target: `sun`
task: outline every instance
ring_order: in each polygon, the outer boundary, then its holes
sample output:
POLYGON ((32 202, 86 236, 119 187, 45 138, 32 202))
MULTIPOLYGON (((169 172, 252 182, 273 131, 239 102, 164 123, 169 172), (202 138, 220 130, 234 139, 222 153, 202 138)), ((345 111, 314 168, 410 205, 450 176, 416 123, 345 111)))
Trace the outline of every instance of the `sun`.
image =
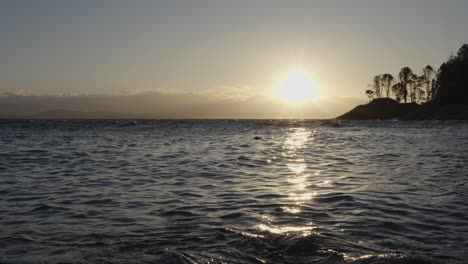
POLYGON ((308 73, 304 71, 300 70, 296 70, 288 73, 280 80, 278 87, 278 97, 282 100, 289 103, 296 104, 305 102, 313 99, 314 97, 313 89, 314 87, 312 79, 308 73))

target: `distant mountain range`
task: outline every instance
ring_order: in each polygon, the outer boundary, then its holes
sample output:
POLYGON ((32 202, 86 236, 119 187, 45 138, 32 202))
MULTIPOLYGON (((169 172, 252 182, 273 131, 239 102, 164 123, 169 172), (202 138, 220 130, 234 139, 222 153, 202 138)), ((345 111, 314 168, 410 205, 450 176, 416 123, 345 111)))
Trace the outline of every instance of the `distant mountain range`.
POLYGON ((358 104, 365 103, 363 99, 344 97, 327 97, 297 105, 290 105, 278 99, 267 96, 254 96, 244 99, 225 98, 221 96, 183 93, 179 94, 172 94, 160 92, 148 92, 128 95, 95 95, 73 96, 58 96, 50 95, 46 96, 30 95, 0 95, 0 118, 41 119, 174 119, 296 119, 321 119, 332 118, 358 104))
POLYGON ((61 109, 56 109, 29 115, 18 115, 0 116, 0 118, 5 119, 154 119, 158 116, 147 115, 139 114, 141 115, 133 114, 129 114, 114 112, 110 112, 98 111, 92 112, 76 111, 61 109))

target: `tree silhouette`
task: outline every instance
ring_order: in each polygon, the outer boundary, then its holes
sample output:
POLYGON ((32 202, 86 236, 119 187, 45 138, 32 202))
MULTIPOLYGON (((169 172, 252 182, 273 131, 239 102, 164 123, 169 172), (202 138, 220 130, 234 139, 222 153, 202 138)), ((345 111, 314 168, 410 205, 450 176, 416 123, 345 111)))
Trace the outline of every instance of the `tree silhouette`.
POLYGON ((431 99, 432 101, 432 92, 435 81, 434 79, 435 75, 435 72, 431 65, 427 65, 423 70, 424 83, 425 89, 426 98, 426 102, 429 102, 431 99))
POLYGON ((374 91, 369 89, 367 90, 366 90, 365 94, 367 95, 370 101, 372 101, 372 100, 374 97, 374 91))
POLYGON ((375 75, 368 89, 365 93, 370 100, 384 97, 384 92, 387 99, 393 93, 397 102, 402 102, 407 103, 408 99, 412 103, 429 103, 428 107, 440 105, 456 105, 468 107, 468 44, 464 44, 457 53, 457 56, 450 56, 448 60, 442 64, 439 70, 435 71, 433 67, 429 65, 423 68, 421 77, 417 75, 408 67, 403 67, 398 74, 398 83, 392 75, 387 73, 379 75, 375 75))
POLYGON ((375 76, 374 77, 372 83, 370 86, 373 88, 374 93, 374 97, 378 99, 382 97, 382 86, 381 75, 377 75, 375 76))
POLYGON ((397 83, 393 85, 391 89, 395 95, 395 97, 396 101, 400 103, 404 95, 404 88, 402 84, 401 83, 397 83))
POLYGON ((405 68, 402 68, 398 75, 399 77, 400 83, 402 84, 403 88, 399 87, 401 88, 403 93, 403 98, 405 104, 407 102, 408 92, 408 88, 407 90, 408 85, 411 81, 411 79, 413 75, 413 71, 408 67, 403 67, 405 68))
POLYGON ((409 96, 410 94, 410 99, 411 103, 417 103, 419 99, 420 100, 421 100, 420 95, 421 95, 423 91, 421 88, 424 83, 424 76, 417 76, 416 74, 412 74, 409 81, 410 91, 409 96))
POLYGON ((425 97, 426 92, 422 89, 418 89, 416 93, 416 102, 420 103, 424 101, 425 101, 426 98, 425 97))
POLYGON ((466 61, 468 58, 468 44, 466 44, 462 45, 462 46, 457 53, 458 57, 458 59, 462 61, 466 61))
POLYGON ((394 77, 390 74, 386 73, 381 76, 381 80, 386 93, 386 97, 389 98, 390 96, 391 88, 394 82, 394 77))
POLYGON ((434 97, 436 93, 437 87, 437 80, 436 77, 432 83, 431 92, 431 101, 435 100, 434 99, 434 97))
POLYGON ((440 68, 437 75, 437 82, 434 89, 433 100, 435 104, 442 105, 468 105, 468 44, 466 44, 461 47, 456 56, 450 57, 447 62, 443 63, 440 68))

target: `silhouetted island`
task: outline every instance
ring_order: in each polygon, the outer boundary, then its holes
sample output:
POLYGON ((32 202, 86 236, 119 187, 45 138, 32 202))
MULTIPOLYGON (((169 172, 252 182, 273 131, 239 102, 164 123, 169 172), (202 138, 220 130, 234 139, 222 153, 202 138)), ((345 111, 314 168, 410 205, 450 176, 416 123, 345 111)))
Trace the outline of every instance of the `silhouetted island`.
POLYGON ((403 67, 398 75, 398 79, 394 78, 391 74, 381 74, 374 77, 369 89, 364 91, 371 101, 367 104, 358 106, 344 115, 337 117, 337 119, 354 120, 392 119, 411 120, 422 120, 426 119, 443 120, 468 120, 468 43, 461 47, 456 56, 452 56, 436 71, 429 65, 424 68, 421 75, 414 74, 412 70, 408 67, 403 67))

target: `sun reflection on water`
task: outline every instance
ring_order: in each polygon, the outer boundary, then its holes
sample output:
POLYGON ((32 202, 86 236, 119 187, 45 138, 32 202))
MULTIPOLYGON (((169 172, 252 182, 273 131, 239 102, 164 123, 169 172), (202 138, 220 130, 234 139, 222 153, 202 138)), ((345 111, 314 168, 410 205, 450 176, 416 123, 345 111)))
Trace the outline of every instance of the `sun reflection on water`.
POLYGON ((313 137, 313 132, 304 128, 296 128, 289 133, 284 143, 284 149, 283 156, 288 158, 287 167, 293 174, 288 177, 287 181, 292 184, 291 189, 292 191, 289 195, 291 200, 295 201, 296 206, 304 202, 311 199, 316 194, 305 192, 308 186, 307 180, 310 174, 306 174, 307 165, 302 150, 306 148, 308 143, 313 137))
POLYGON ((302 211, 298 208, 294 207, 282 207, 282 210, 287 213, 296 214, 301 212, 302 211))
MULTIPOLYGON (((314 140, 313 136, 316 131, 311 131, 305 128, 293 128, 289 130, 283 145, 283 152, 281 153, 285 161, 285 166, 289 172, 286 180, 287 184, 281 187, 283 193, 288 193, 288 197, 289 205, 281 207, 282 211, 287 214, 298 214, 302 212, 301 205, 311 200, 316 194, 316 192, 311 192, 309 188, 308 179, 312 176, 317 176, 320 172, 311 172, 307 170, 307 162, 305 158, 304 151, 308 146, 309 143, 314 140)), ((304 236, 309 236, 316 227, 310 223, 303 224, 299 224, 296 222, 289 224, 273 225, 271 219, 265 224, 261 224, 257 227, 262 231, 266 231, 275 234, 280 234, 284 235, 293 234, 298 234, 304 236)))
POLYGON ((307 179, 309 175, 303 175, 305 176, 291 177, 286 180, 290 183, 294 184, 303 185, 301 186, 305 185, 307 179))
POLYGON ((298 174, 302 173, 306 169, 306 165, 304 164, 297 164, 291 163, 293 164, 287 164, 288 169, 289 169, 295 173, 298 174))
POLYGON ((307 130, 304 128, 297 128, 292 131, 288 136, 285 142, 284 146, 289 149, 294 149, 302 147, 304 147, 305 143, 307 143, 312 132, 307 130))
POLYGON ((308 200, 311 200, 316 194, 316 192, 312 193, 305 193, 301 194, 293 193, 288 194, 290 195, 290 200, 292 200, 297 202, 299 202, 295 204, 300 204, 308 200))
POLYGON ((284 226, 282 227, 270 225, 261 224, 258 226, 261 231, 266 231, 271 233, 276 234, 288 235, 293 233, 296 234, 300 234, 303 236, 309 236, 315 228, 314 226, 284 226))

